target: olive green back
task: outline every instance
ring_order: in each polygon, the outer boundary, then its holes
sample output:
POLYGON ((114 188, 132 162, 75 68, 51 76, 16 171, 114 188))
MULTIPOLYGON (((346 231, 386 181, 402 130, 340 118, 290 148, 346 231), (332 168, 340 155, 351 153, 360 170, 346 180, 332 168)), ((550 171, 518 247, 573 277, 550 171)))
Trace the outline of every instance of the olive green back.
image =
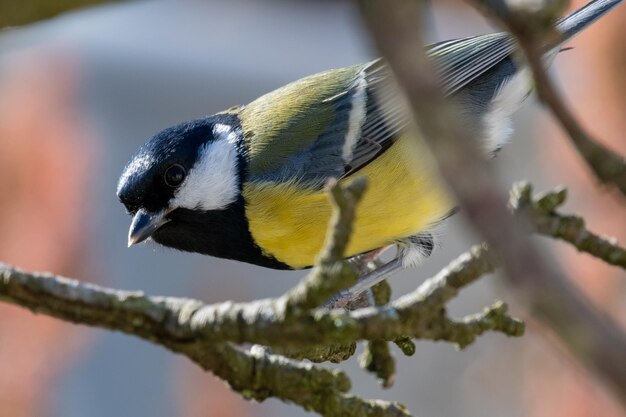
POLYGON ((304 78, 264 95, 241 109, 239 115, 243 127, 245 143, 247 147, 250 173, 254 176, 279 169, 291 155, 306 149, 332 126, 336 118, 336 97, 347 92, 363 65, 328 71, 304 78))

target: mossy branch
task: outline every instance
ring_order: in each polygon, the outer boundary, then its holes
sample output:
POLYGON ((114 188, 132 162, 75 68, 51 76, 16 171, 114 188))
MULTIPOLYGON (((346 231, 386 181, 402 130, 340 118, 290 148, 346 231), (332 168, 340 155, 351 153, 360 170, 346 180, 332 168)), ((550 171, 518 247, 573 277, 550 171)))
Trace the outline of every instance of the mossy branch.
POLYGON ((386 305, 352 311, 317 309, 286 315, 282 298, 240 303, 226 302, 215 304, 205 304, 199 300, 171 297, 152 297, 139 292, 126 291, 102 287, 48 274, 30 273, 0 264, 0 300, 25 307, 36 313, 46 314, 68 321, 121 331, 158 343, 168 341, 179 343, 216 342, 254 343, 272 347, 293 349, 349 343, 359 340, 382 340, 393 341, 406 335, 420 339, 433 324, 446 318, 441 316, 442 307, 457 295, 460 289, 495 269, 490 252, 484 247, 478 246, 456 260, 434 277, 427 280, 414 291, 386 305))
POLYGON ((626 270, 626 249, 618 244, 616 239, 602 237, 586 229, 584 218, 579 216, 559 214, 556 210, 564 203, 567 196, 567 190, 562 187, 535 197, 532 194, 532 186, 528 183, 524 182, 515 185, 511 193, 510 204, 516 213, 526 215, 534 231, 539 234, 564 241, 575 247, 578 251, 586 253, 604 261, 608 264, 616 266, 626 270))
MULTIPOLYGON (((318 284, 315 270, 298 285, 299 291, 290 291, 279 298, 243 303, 226 302, 210 305, 194 299, 148 296, 143 293, 106 288, 48 274, 29 273, 0 264, 0 300, 23 306, 33 311, 76 323, 116 330, 145 339, 184 355, 225 381, 246 398, 261 400, 272 396, 327 416, 409 416, 408 411, 398 404, 380 401, 372 401, 349 395, 350 381, 343 372, 293 360, 270 351, 290 352, 296 357, 320 361, 345 359, 354 353, 354 344, 361 339, 371 341, 366 367, 376 373, 386 386, 393 380, 393 360, 388 350, 387 341, 394 341, 411 354, 412 343, 409 338, 444 340, 464 346, 486 330, 498 331, 510 336, 520 336, 524 326, 517 320, 502 316, 470 320, 455 323, 445 315, 445 304, 458 294, 459 290, 495 268, 494 260, 486 247, 478 246, 462 256, 434 277, 426 281, 410 294, 388 304, 388 292, 375 291, 380 305, 354 311, 330 310, 314 307, 327 297, 328 292, 337 290, 350 283, 341 280, 341 269, 333 269, 326 278, 331 282, 318 284), (234 345, 252 343, 268 346, 244 350, 234 345), (500 324, 503 320, 517 325, 507 327, 500 324)), ((340 259, 347 241, 355 207, 364 189, 364 182, 355 182, 346 187, 332 186, 333 193, 342 193, 335 201, 336 214, 329 230, 329 245, 339 250, 327 250, 320 264, 344 263, 340 259)))

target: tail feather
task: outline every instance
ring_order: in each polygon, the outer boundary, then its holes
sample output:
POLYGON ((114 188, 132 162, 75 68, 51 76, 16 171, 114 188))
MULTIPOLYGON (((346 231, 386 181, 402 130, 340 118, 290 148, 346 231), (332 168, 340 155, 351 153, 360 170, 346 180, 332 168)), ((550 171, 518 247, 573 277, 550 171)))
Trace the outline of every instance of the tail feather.
POLYGON ((563 33, 562 43, 563 42, 573 37, 600 18, 605 14, 615 7, 620 4, 624 0, 594 0, 560 20, 557 24, 557 29, 563 33))

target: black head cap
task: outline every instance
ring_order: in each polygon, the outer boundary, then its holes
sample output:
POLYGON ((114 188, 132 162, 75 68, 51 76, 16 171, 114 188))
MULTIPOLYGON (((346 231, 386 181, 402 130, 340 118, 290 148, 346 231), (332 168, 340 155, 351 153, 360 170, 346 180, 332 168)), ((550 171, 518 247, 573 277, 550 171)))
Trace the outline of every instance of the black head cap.
POLYGON ((213 123, 211 118, 207 118, 188 122, 161 131, 144 144, 135 154, 125 167, 118 182, 117 193, 118 198, 131 214, 141 208, 151 212, 157 212, 166 208, 169 202, 174 196, 177 187, 194 165, 198 157, 201 146, 214 139, 213 132, 213 123))

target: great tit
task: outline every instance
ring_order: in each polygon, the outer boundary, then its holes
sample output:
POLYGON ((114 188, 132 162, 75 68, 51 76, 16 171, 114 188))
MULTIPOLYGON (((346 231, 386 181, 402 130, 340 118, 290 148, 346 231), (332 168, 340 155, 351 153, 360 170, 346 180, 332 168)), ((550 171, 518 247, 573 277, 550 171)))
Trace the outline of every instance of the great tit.
MULTIPOLYGON (((383 60, 377 59, 368 63, 332 70, 298 80, 263 96, 247 105, 233 108, 206 118, 183 123, 159 132, 140 148, 125 167, 119 180, 117 195, 133 218, 128 237, 129 246, 149 238, 168 247, 280 269, 300 269, 312 266, 323 244, 331 209, 324 187, 330 177, 346 183, 358 176, 367 177, 369 187, 357 210, 354 230, 345 256, 352 257, 394 245, 399 246, 398 257, 377 271, 379 276, 394 269, 416 263, 432 250, 433 242, 429 231, 450 213, 455 205, 439 179, 424 143, 413 129, 409 128, 407 107, 394 89, 389 70, 383 60)), ((513 37, 505 32, 435 43, 427 48, 445 93, 459 107, 464 124, 487 154, 492 154, 506 142, 511 132, 510 117, 532 90, 529 73, 514 57, 517 48, 513 37)), ((556 23, 564 41, 571 38, 618 4, 622 0, 595 0, 556 23)), ((546 61, 551 61, 561 47, 552 44, 546 51, 546 61)))

